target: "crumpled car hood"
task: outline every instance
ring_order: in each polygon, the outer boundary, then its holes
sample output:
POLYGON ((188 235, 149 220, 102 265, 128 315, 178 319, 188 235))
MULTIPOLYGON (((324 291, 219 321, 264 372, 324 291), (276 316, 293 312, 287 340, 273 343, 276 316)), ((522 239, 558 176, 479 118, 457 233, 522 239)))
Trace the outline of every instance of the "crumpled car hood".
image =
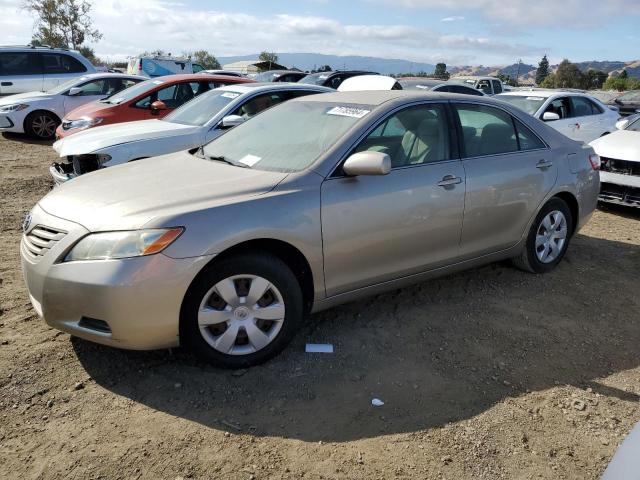
POLYGON ((108 147, 143 140, 149 140, 195 133, 202 127, 185 125, 153 119, 127 122, 95 127, 64 138, 54 143, 53 147, 61 157, 92 153, 108 147))
POLYGON ((590 144, 599 156, 608 158, 631 161, 636 161, 640 162, 640 132, 627 130, 619 130, 591 142, 590 144))

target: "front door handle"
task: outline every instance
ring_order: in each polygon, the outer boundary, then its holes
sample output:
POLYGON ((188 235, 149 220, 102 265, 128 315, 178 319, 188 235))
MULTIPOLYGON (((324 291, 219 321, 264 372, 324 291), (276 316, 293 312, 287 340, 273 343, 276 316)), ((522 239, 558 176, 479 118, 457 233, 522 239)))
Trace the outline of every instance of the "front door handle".
POLYGON ((553 166, 553 162, 544 160, 540 160, 536 165, 536 168, 541 169, 545 169, 550 167, 553 166))
POLYGON ((462 179, 453 175, 446 175, 441 181, 436 184, 439 186, 446 187, 462 183, 462 179))
POLYGON ((12 86, 13 84, 14 83, 7 81, 5 81, 0 83, 0 86, 12 86))

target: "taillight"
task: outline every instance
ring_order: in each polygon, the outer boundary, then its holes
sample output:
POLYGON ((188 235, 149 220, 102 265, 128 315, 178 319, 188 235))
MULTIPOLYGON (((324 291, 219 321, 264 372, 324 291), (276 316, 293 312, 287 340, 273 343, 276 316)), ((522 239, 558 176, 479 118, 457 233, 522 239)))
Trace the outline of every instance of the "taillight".
POLYGON ((592 154, 588 156, 590 164, 593 170, 600 170, 601 165, 601 161, 600 157, 596 154, 592 154))

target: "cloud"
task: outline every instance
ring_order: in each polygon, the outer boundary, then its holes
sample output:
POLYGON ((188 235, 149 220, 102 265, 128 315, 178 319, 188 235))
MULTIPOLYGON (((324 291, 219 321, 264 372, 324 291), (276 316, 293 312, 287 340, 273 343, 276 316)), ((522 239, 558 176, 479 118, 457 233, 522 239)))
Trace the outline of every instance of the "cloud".
POLYGON ((441 19, 440 21, 443 22, 453 22, 466 20, 464 16, 449 16, 451 17, 446 17, 441 19))
MULTIPOLYGON (((435 29, 401 24, 393 25, 374 25, 342 22, 330 17, 279 13, 268 15, 254 15, 226 10, 195 10, 187 6, 162 0, 102 0, 93 4, 92 16, 95 25, 104 35, 102 40, 92 45, 99 56, 110 59, 122 59, 143 51, 162 50, 178 55, 185 51, 205 49, 220 57, 259 52, 265 50, 280 52, 314 52, 338 55, 369 55, 390 58, 403 58, 418 62, 446 61, 447 63, 477 61, 510 62, 513 57, 540 56, 549 49, 543 46, 528 45, 469 35, 445 35, 435 29)), ((26 12, 18 10, 21 0, 0 0, 4 12, 16 13, 0 16, 0 27, 4 38, 12 43, 28 43, 32 32, 32 23, 24 20, 15 23, 14 18, 24 18, 26 12)))
POLYGON ((475 0, 471 2, 461 3, 457 0, 364 0, 368 3, 374 3, 411 9, 425 9, 441 11, 462 12, 476 12, 481 16, 491 21, 498 21, 513 25, 540 26, 546 27, 561 26, 566 29, 574 30, 602 24, 603 19, 609 19, 622 15, 635 15, 640 14, 640 2, 632 0, 538 0, 533 2, 529 0, 475 0))

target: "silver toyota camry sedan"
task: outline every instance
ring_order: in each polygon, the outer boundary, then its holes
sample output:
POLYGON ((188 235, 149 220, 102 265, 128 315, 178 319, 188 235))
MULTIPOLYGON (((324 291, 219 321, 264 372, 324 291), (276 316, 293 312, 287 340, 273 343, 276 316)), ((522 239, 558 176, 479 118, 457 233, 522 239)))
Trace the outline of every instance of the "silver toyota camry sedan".
POLYGON ((262 113, 200 149, 143 160, 87 174, 52 191, 35 206, 25 220, 21 245, 22 267, 34 308, 52 327, 98 343, 130 349, 152 349, 185 345, 205 360, 227 367, 253 365, 274 356, 286 345, 309 313, 369 295, 485 263, 509 258, 521 269, 536 273, 550 272, 562 259, 572 237, 589 218, 597 203, 599 159, 591 148, 571 140, 522 111, 485 97, 402 91, 325 93, 289 101, 262 113))

